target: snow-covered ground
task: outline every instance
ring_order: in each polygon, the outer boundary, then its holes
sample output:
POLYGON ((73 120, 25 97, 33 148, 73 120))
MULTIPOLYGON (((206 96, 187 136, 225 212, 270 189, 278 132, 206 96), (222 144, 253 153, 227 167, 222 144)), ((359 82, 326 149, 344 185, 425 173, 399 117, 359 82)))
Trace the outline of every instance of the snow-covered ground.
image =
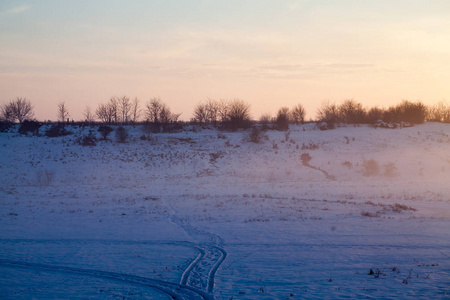
POLYGON ((112 132, 108 141, 100 141, 93 147, 79 145, 75 140, 91 131, 100 138, 96 128, 68 127, 72 135, 56 138, 18 135, 16 127, 0 135, 0 299, 168 299, 172 297, 190 299, 258 299, 423 298, 450 298, 450 124, 429 123, 406 128, 394 129, 347 126, 322 132, 312 124, 291 127, 289 132, 268 131, 261 144, 246 142, 247 132, 226 132, 188 127, 181 133, 152 134, 149 140, 140 140, 143 133, 141 127, 127 127, 132 139, 126 144, 117 143, 112 132))

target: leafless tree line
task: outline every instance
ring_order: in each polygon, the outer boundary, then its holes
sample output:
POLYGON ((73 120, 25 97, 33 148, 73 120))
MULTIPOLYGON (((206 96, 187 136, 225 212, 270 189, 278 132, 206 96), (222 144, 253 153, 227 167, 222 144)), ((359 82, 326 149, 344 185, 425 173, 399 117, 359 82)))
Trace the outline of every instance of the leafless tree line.
POLYGON ((95 115, 100 122, 112 124, 113 123, 133 123, 138 122, 141 113, 140 104, 138 98, 131 99, 126 96, 120 97, 111 97, 107 103, 101 103, 97 108, 94 115, 90 107, 86 107, 84 114, 86 122, 91 122, 95 121, 95 115))
POLYGON ((110 124, 117 123, 121 123, 126 124, 139 122, 144 115, 144 121, 159 124, 164 124, 177 122, 180 115, 172 112, 168 105, 158 98, 153 98, 148 101, 142 109, 138 98, 131 99, 125 96, 121 97, 112 97, 107 103, 103 103, 98 106, 94 115, 90 107, 86 107, 84 114, 86 121, 93 122, 95 117, 102 122, 110 124))
MULTIPOLYGON (((420 102, 403 101, 399 104, 386 108, 373 107, 369 108, 364 108, 361 103, 351 99, 338 104, 327 101, 323 102, 316 112, 316 121, 323 121, 331 124, 340 123, 372 124, 381 120, 385 122, 409 122, 418 124, 427 121, 450 123, 450 105, 443 102, 428 107, 420 102)), ((168 105, 159 98, 151 98, 142 106, 138 98, 131 99, 126 96, 119 97, 113 96, 105 103, 100 103, 94 112, 88 105, 83 112, 84 121, 90 123, 98 121, 108 124, 131 124, 143 121, 147 123, 158 124, 166 124, 175 123, 179 120, 180 114, 172 112, 168 105)), ((220 125, 233 130, 250 126, 251 120, 249 104, 242 100, 237 99, 231 100, 218 100, 208 99, 195 106, 191 121, 200 124, 220 125)), ((10 123, 20 123, 34 118, 33 106, 27 98, 18 97, 0 106, 0 121, 10 123)), ((291 108, 282 107, 278 110, 276 116, 272 117, 268 114, 262 115, 259 121, 264 125, 273 124, 275 129, 285 130, 290 123, 300 124, 305 122, 306 111, 303 105, 299 104, 291 108)), ((70 116, 68 108, 65 102, 59 102, 57 109, 57 121, 66 122, 70 116)))
POLYGON ((391 123, 408 122, 414 124, 420 124, 426 121, 450 122, 450 106, 441 103, 435 106, 428 107, 419 101, 415 102, 404 100, 400 104, 386 108, 372 107, 367 109, 363 108, 362 104, 352 99, 343 101, 340 105, 327 101, 323 102, 321 106, 317 111, 317 120, 326 122, 330 124, 340 123, 355 124, 374 124, 380 121, 391 123))
POLYGON ((249 126, 251 118, 250 113, 250 105, 244 101, 239 99, 229 100, 217 100, 209 99, 205 102, 197 105, 194 110, 192 121, 201 124, 211 124, 215 126, 219 123, 230 129, 234 130, 238 128, 244 128, 249 126))

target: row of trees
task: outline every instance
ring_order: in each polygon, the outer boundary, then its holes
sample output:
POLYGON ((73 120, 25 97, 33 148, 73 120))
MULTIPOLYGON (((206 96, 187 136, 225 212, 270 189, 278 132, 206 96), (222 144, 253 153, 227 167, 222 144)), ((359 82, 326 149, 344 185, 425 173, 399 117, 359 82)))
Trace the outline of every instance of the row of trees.
MULTIPOLYGON (((325 101, 318 110, 317 115, 317 120, 326 122, 331 125, 336 123, 357 124, 373 124, 379 121, 383 121, 389 123, 409 122, 415 124, 421 124, 427 120, 430 111, 434 111, 434 108, 428 109, 425 105, 420 102, 416 102, 404 101, 397 105, 386 108, 373 107, 368 109, 363 108, 362 104, 353 100, 345 100, 339 105, 325 101)), ((450 112, 450 107, 447 107, 444 111, 450 112)), ((439 121, 445 122, 445 118, 439 121)), ((450 122, 449 118, 446 122, 450 122)))
POLYGON ((114 123, 122 123, 137 122, 139 118, 141 113, 139 100, 135 98, 131 101, 129 97, 124 96, 122 97, 113 97, 106 103, 99 105, 95 112, 95 116, 92 112, 90 107, 86 107, 84 112, 85 120, 88 122, 93 122, 96 118, 102 122, 111 124, 114 123))
MULTIPOLYGON (((326 122, 332 126, 337 123, 358 124, 373 124, 381 120, 388 123, 408 122, 418 124, 427 121, 443 122, 450 123, 450 106, 442 102, 429 107, 420 102, 404 101, 397 105, 386 108, 373 107, 369 108, 364 108, 361 103, 354 100, 346 100, 338 104, 326 101, 317 109, 316 120, 326 122)), ((138 98, 131 99, 123 95, 122 97, 111 97, 106 103, 100 103, 94 112, 89 106, 84 111, 84 121, 90 123, 98 121, 108 124, 127 124, 141 122, 156 124, 168 124, 175 123, 179 120, 180 114, 172 112, 168 105, 158 98, 153 98, 147 101, 142 108, 138 98)), ((202 124, 220 125, 228 129, 234 130, 251 126, 250 105, 242 100, 218 100, 208 99, 207 101, 200 103, 195 106, 191 122, 202 124)), ((287 107, 281 107, 274 118, 265 113, 259 120, 262 125, 267 127, 271 126, 279 130, 287 130, 290 123, 300 124, 305 122, 306 111, 303 105, 299 104, 291 108, 287 107)), ((21 123, 26 120, 34 119, 33 105, 27 99, 19 97, 6 103, 0 107, 0 120, 9 123, 21 123)), ((59 122, 67 122, 70 115, 65 102, 58 103, 57 116, 59 122)))
POLYGON ((232 100, 220 100, 220 101, 209 99, 205 103, 201 103, 196 106, 191 121, 201 124, 211 124, 215 126, 219 123, 223 126, 229 129, 234 130, 241 128, 249 127, 251 123, 250 109, 250 105, 243 101, 238 99, 232 100))
POLYGON ((163 102, 158 98, 151 98, 146 104, 144 108, 141 108, 139 100, 135 98, 132 100, 124 95, 123 97, 112 97, 107 103, 103 103, 98 106, 94 115, 91 111, 90 107, 86 107, 84 114, 86 122, 91 122, 95 121, 95 117, 103 123, 111 124, 124 123, 122 124, 136 123, 140 121, 143 114, 145 121, 157 124, 164 124, 177 122, 180 114, 172 113, 171 109, 163 102))

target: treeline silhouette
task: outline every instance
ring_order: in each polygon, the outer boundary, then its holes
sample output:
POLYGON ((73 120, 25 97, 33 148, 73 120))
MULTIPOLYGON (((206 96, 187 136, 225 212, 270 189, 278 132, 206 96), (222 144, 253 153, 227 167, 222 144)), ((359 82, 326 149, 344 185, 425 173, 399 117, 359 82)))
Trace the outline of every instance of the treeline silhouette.
MULTIPOLYGON (((160 98, 152 98, 142 105, 138 98, 120 97, 111 97, 107 102, 99 104, 95 110, 88 106, 83 112, 84 118, 78 122, 70 121, 70 113, 66 104, 62 101, 55 110, 58 123, 62 125, 66 123, 116 125, 146 124, 149 132, 168 131, 176 130, 184 123, 205 125, 210 125, 224 129, 234 131, 240 128, 248 128, 258 122, 265 129, 287 130, 290 124, 300 124, 305 122, 306 111, 301 103, 291 108, 287 107, 281 107, 274 116, 265 113, 257 120, 251 118, 250 104, 240 99, 228 100, 217 100, 209 99, 196 105, 193 113, 189 122, 179 121, 180 113, 175 113, 160 98)), ((414 102, 405 100, 396 105, 385 108, 375 107, 364 108, 361 103, 351 99, 343 101, 339 104, 328 101, 323 101, 317 110, 315 118, 308 122, 322 122, 329 130, 339 123, 351 124, 407 123, 414 124, 420 124, 427 121, 450 123, 450 106, 443 102, 428 107, 419 101, 414 102)), ((18 97, 0 106, 0 121, 3 128, 8 125, 30 121, 37 122, 34 116, 34 108, 30 101, 25 98, 18 97)), ((62 127, 54 130, 63 131, 62 127)))

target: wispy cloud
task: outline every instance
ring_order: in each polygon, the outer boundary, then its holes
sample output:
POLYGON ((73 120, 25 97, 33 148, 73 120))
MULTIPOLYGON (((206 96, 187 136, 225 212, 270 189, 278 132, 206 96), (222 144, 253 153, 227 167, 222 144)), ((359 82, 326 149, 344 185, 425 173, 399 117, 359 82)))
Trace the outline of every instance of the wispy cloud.
POLYGON ((256 66, 252 69, 252 74, 265 77, 274 78, 296 78, 309 79, 330 75, 334 75, 338 74, 341 75, 348 74, 346 75, 362 73, 370 71, 371 72, 386 71, 388 70, 382 70, 377 64, 369 64, 353 63, 315 63, 293 64, 267 64, 256 66))
POLYGON ((26 11, 30 9, 31 7, 31 5, 24 4, 24 5, 17 6, 9 9, 8 8, 7 13, 16 14, 18 14, 26 11))

